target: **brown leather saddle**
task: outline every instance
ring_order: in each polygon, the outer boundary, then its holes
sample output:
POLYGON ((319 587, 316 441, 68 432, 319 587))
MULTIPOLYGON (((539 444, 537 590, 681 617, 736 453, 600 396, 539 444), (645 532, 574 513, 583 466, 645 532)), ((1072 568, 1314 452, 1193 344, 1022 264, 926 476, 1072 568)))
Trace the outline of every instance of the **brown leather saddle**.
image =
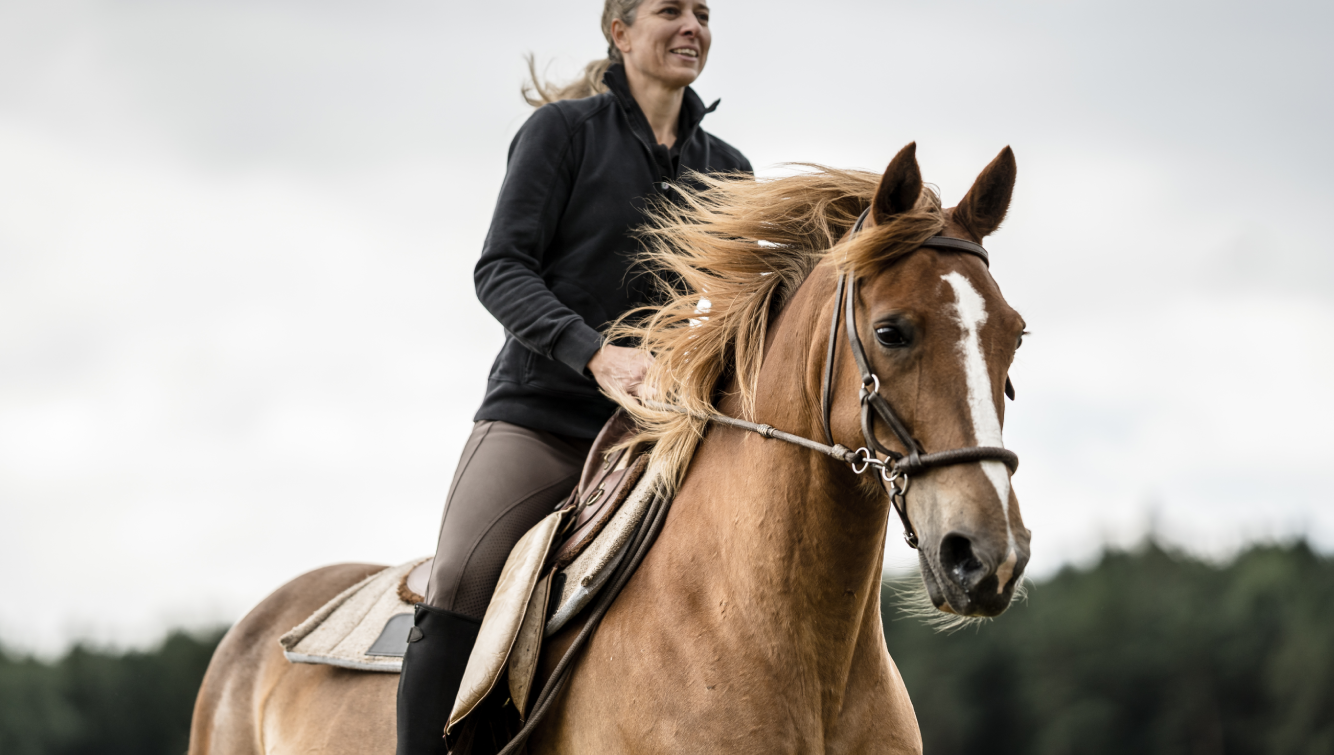
POLYGON ((641 478, 648 463, 648 454, 639 453, 640 449, 622 445, 636 432, 634 421, 619 408, 594 440, 576 489, 557 506, 557 510, 573 507, 571 520, 565 531, 557 537, 561 545, 555 549, 548 566, 560 571, 574 561, 602 531, 641 478))

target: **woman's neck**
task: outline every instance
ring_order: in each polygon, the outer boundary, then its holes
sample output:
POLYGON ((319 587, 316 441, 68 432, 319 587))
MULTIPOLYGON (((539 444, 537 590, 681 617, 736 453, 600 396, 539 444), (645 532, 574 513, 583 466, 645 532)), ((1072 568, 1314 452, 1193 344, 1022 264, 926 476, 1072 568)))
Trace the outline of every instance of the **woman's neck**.
POLYGON ((684 92, 684 87, 670 87, 660 80, 647 76, 632 65, 625 65, 625 72, 631 94, 645 116, 657 142, 671 148, 675 143, 678 135, 677 130, 684 92))

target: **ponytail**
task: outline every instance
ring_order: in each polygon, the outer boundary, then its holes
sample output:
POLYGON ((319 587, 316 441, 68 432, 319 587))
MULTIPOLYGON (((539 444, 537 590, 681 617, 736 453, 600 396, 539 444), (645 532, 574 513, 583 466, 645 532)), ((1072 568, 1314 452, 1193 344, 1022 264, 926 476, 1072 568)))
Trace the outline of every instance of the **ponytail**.
POLYGON ((561 100, 585 98, 606 92, 603 76, 612 65, 623 63, 622 54, 615 44, 611 32, 612 21, 619 20, 627 27, 633 25, 638 8, 643 0, 605 0, 601 26, 608 45, 608 57, 588 63, 579 77, 562 85, 543 80, 537 73, 535 59, 531 53, 526 56, 530 79, 523 84, 521 91, 526 102, 535 108, 561 100))

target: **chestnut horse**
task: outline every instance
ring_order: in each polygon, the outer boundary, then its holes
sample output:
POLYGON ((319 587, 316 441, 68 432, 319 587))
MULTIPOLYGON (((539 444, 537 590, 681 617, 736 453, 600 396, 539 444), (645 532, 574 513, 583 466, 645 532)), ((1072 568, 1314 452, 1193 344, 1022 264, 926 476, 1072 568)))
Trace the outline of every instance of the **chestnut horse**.
MULTIPOLYGON (((882 561, 892 505, 878 476, 795 445, 697 419, 714 409, 809 438, 823 438, 821 390, 838 273, 856 275, 855 321, 882 394, 926 451, 1000 445, 1007 372, 1024 327, 979 256, 921 246, 938 234, 979 243, 1000 225, 1008 207, 1016 171, 1009 147, 986 167, 958 207, 946 210, 921 180, 913 144, 896 155, 883 175, 824 169, 772 180, 702 177, 680 204, 659 207, 647 232, 651 259, 667 270, 671 299, 635 327, 627 326, 657 357, 647 381, 659 397, 695 414, 659 413, 626 400, 675 488, 674 502, 659 537, 590 640, 563 691, 527 743, 532 753, 824 752, 915 753, 922 747, 912 703, 886 647, 880 612, 882 561), (869 204, 868 220, 856 235, 848 231, 869 204)), ((286 662, 276 639, 332 597, 378 567, 346 564, 308 572, 267 598, 228 633, 213 658, 196 704, 190 746, 191 755, 393 753, 396 676, 286 662)), ((927 593, 937 610, 963 616, 991 616, 1006 610, 1027 561, 1029 540, 1005 464, 984 460, 932 469, 914 476, 906 498, 927 593)), ((858 370, 845 340, 835 350, 831 437, 848 448, 862 447, 858 370)), ((550 640, 544 655, 558 658, 580 621, 550 640)), ((894 436, 881 435, 885 445, 905 451, 894 436)))

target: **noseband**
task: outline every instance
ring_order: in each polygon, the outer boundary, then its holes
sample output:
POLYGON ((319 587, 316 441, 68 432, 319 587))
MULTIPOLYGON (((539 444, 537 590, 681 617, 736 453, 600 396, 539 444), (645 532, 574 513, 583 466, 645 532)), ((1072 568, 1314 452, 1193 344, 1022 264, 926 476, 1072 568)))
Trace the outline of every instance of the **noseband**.
MULTIPOLYGON (((856 321, 856 277, 849 273, 841 273, 838 278, 822 383, 822 418, 825 437, 830 446, 834 445, 831 428, 832 388, 841 309, 845 306, 845 330, 850 349, 860 374, 861 427, 865 445, 857 450, 860 461, 852 464, 853 471, 861 475, 870 466, 878 467, 893 506, 903 523, 905 540, 913 548, 918 547, 918 539, 906 510, 906 494, 910 475, 932 468, 983 461, 1001 461, 1013 472, 1018 468, 1018 457, 1014 452, 999 447, 977 446, 927 453, 880 392, 880 380, 873 371, 859 336, 856 321), (885 446, 876 435, 876 418, 888 426, 906 450, 906 454, 885 446), (888 457, 883 461, 876 456, 876 451, 888 457)), ((919 248, 931 248, 977 255, 989 268, 989 254, 981 245, 961 239, 935 236, 922 243, 919 248)), ((870 211, 870 206, 862 212, 849 235, 860 232, 870 211)), ((1011 392, 1007 377, 1007 394, 1011 392)))
MULTIPOLYGON (((905 541, 914 549, 918 547, 918 538, 906 511, 906 496, 910 475, 934 468, 985 461, 1001 461, 1013 472, 1018 468, 1018 458, 1015 453, 1001 447, 977 446, 927 453, 880 392, 880 380, 872 370, 857 330, 855 312, 857 278, 849 273, 841 273, 838 278, 822 382, 821 408, 824 434, 827 444, 781 431, 765 424, 754 423, 717 413, 701 415, 678 406, 652 401, 642 402, 647 408, 688 414, 696 418, 745 430, 817 451, 848 464, 859 475, 872 467, 878 468, 893 507, 903 524, 905 541), (831 429, 832 385, 838 338, 838 327, 844 307, 847 340, 861 377, 861 426, 865 445, 854 451, 834 442, 831 429), (890 428, 907 453, 903 453, 885 446, 878 438, 874 428, 877 418, 890 428), (886 457, 883 461, 876 452, 886 457)), ((989 255, 981 245, 961 239, 935 236, 922 243, 919 248, 930 248, 976 255, 989 267, 989 255)), ((849 234, 854 235, 861 230, 870 211, 869 206, 857 220, 849 234)), ((1013 391, 1007 377, 1006 392, 1012 399, 1013 391)))

